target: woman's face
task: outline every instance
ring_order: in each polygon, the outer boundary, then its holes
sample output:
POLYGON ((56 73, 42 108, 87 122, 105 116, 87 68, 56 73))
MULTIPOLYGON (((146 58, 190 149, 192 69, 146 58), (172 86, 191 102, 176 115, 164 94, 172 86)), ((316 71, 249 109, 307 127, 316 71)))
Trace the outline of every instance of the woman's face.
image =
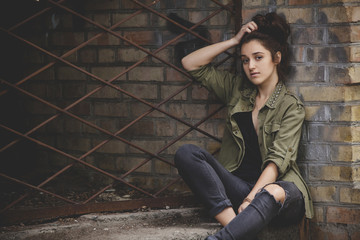
POLYGON ((260 41, 256 40, 251 40, 251 41, 242 45, 241 50, 241 58, 244 71, 249 80, 255 85, 259 87, 268 85, 272 83, 278 83, 278 75, 276 66, 281 59, 281 55, 279 51, 274 62, 270 51, 263 46, 260 41))

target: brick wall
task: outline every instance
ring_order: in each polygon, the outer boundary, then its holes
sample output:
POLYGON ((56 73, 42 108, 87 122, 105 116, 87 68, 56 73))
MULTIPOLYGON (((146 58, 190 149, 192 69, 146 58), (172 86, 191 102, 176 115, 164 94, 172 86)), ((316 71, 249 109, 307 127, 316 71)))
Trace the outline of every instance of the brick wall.
MULTIPOLYGON (((356 1, 305 0, 301 1, 289 0, 276 1, 270 0, 243 0, 243 20, 248 21, 256 12, 275 11, 285 15, 292 27, 293 74, 287 86, 301 97, 306 106, 306 121, 304 126, 299 163, 303 174, 310 187, 315 202, 315 218, 311 221, 310 236, 312 240, 325 239, 359 239, 360 206, 360 175, 359 171, 360 149, 360 84, 360 4, 356 1)), ((85 47, 67 56, 67 60, 106 80, 110 80, 145 56, 144 52, 109 34, 104 34, 85 47)), ((171 67, 151 56, 137 67, 119 77, 112 83, 152 104, 158 104, 188 83, 189 79, 171 67)), ((72 108, 71 112, 111 132, 116 132, 147 111, 149 107, 132 98, 109 87, 104 87, 89 98, 72 108)), ((99 82, 86 75, 63 64, 56 64, 27 83, 25 89, 63 108, 100 86, 99 82)), ((42 36, 27 33, 35 42, 59 55, 101 33, 99 29, 62 11, 58 11, 43 20, 48 23, 40 25, 48 32, 42 36)), ((53 146, 79 157, 108 137, 104 134, 80 122, 65 116, 61 116, 36 132, 35 136, 53 146)), ((119 135, 131 143, 154 153, 190 128, 184 124, 158 111, 153 112, 119 135)), ((153 52, 179 34, 174 28, 169 28, 165 20, 147 11, 143 12, 112 30, 153 52)), ((161 106, 162 109, 189 123, 195 124, 220 106, 214 97, 204 89, 194 85, 173 96, 171 101, 161 106)), ((83 159, 102 169, 120 175, 145 159, 148 155, 118 140, 111 141, 83 159)), ((96 1, 82 1, 71 7, 104 26, 110 27, 133 13, 138 6, 130 1, 112 0, 96 1)), ((156 159, 152 159, 126 178, 130 182, 149 189, 158 189, 177 176, 174 168, 156 159)), ((184 20, 195 23, 218 9, 217 5, 209 1, 165 0, 152 7, 164 14, 174 13, 184 20)), ((200 32, 213 42, 224 40, 233 34, 234 20, 227 11, 222 11, 219 15, 204 23, 200 32)), ((179 67, 179 57, 202 45, 189 34, 156 54, 161 58, 179 67)), ((171 162, 176 149, 183 143, 194 143, 212 151, 218 150, 219 142, 194 130, 158 155, 171 162)), ((41 172, 53 172, 72 160, 40 148, 29 156, 41 172)), ((56 112, 36 101, 27 98, 23 108, 29 113, 25 125, 31 128, 56 112)), ((223 110, 198 127, 217 137, 221 137, 223 130, 223 110)), ((30 48, 25 51, 25 63, 36 70, 52 59, 30 48)), ((91 176, 90 181, 108 183, 111 179, 83 170, 86 176, 91 176)), ((172 187, 172 191, 184 191, 185 187, 180 184, 172 187)), ((224 67, 231 68, 234 62, 228 61, 224 67)), ((153 1, 142 1, 148 4, 153 1)))
POLYGON ((315 205, 315 218, 311 221, 310 230, 311 239, 359 239, 360 207, 359 170, 360 160, 359 143, 360 99, 359 72, 360 21, 360 3, 356 1, 329 1, 323 0, 311 1, 244 1, 243 2, 243 14, 245 22, 260 9, 266 11, 270 9, 285 15, 292 28, 291 40, 293 52, 293 75, 288 84, 291 89, 299 95, 306 105, 306 120, 303 132, 299 162, 303 174, 310 187, 315 205))
MULTIPOLYGON (((165 111, 187 123, 196 124, 222 106, 204 89, 194 85, 180 91, 191 79, 155 57, 144 58, 148 54, 131 44, 106 32, 82 48, 69 55, 65 59, 87 71, 107 81, 112 80, 114 85, 151 104, 159 104, 170 96, 179 91, 170 101, 160 106, 161 110, 165 111), (145 60, 134 68, 134 64, 141 60, 145 60), (133 68, 124 74, 118 75, 129 68, 133 68)), ((149 155, 121 141, 114 139, 84 158, 83 155, 109 137, 100 131, 69 117, 62 115, 37 131, 34 136, 52 146, 82 159, 106 171, 119 176, 130 170, 149 157, 149 155)), ((180 145, 191 142, 197 144, 214 152, 220 147, 220 142, 194 129, 177 142, 171 143, 174 139, 189 130, 189 126, 155 110, 118 135, 130 143, 154 153, 160 151, 159 156, 171 163, 175 152, 180 145), (169 143, 169 148, 162 150, 169 143)), ((166 20, 148 11, 144 10, 137 15, 114 28, 114 32, 139 45, 147 51, 153 52, 163 60, 179 67, 181 57, 194 49, 205 45, 188 34, 160 51, 158 49, 183 32, 169 25, 166 20)), ((151 109, 145 104, 108 86, 106 86, 85 100, 71 108, 70 112, 113 133, 118 131, 151 109)), ((24 86, 27 90, 63 108, 92 91, 102 86, 100 82, 65 64, 55 64, 53 67, 34 77, 24 86)), ((91 24, 62 11, 57 11, 43 18, 49 26, 42 30, 47 32, 46 39, 38 39, 35 34, 29 36, 40 45, 59 55, 63 54, 82 43, 96 37, 102 31, 91 24)), ((111 27, 142 8, 128 0, 108 0, 99 2, 94 0, 68 6, 105 27, 111 27)), ((157 11, 172 18, 190 23, 197 23, 221 7, 210 1, 161 1, 151 7, 157 11)), ((155 192, 177 177, 177 171, 169 165, 157 159, 153 158, 125 179, 142 188, 155 192)), ((228 11, 224 10, 203 24, 195 32, 215 43, 233 35, 233 19, 228 11)), ((72 160, 40 147, 32 155, 38 167, 36 171, 41 175, 47 176, 56 169, 69 164, 72 160)), ((27 126, 35 126, 45 119, 56 113, 56 111, 35 100, 30 99, 25 102, 28 114, 27 126)), ((223 115, 221 111, 199 126, 199 129, 207 132, 217 138, 221 138, 223 129, 223 115)), ((25 60, 32 65, 28 72, 35 71, 52 60, 34 49, 28 48, 25 60)), ((96 183, 112 183, 112 179, 94 173, 78 165, 76 169, 96 183)), ((171 187, 172 191, 178 192, 189 191, 182 182, 171 187)), ((233 64, 230 60, 223 64, 231 68, 233 64)), ((149 4, 154 1, 140 1, 149 4)), ((222 1, 225 5, 230 1, 222 1)))

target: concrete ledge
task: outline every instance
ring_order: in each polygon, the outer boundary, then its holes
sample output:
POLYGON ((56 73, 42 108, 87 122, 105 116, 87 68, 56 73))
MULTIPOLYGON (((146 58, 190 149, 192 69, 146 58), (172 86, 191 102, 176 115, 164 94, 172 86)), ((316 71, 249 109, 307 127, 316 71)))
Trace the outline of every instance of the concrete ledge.
MULTIPOLYGON (((24 226, 12 226, 0 228, 0 239, 18 239, 65 240, 70 239, 85 240, 97 240, 101 239, 106 240, 183 240, 202 240, 221 229, 221 225, 209 217, 203 209, 199 208, 185 208, 183 209, 153 210, 141 212, 125 213, 90 214, 81 216, 76 218, 69 218, 59 219, 55 222, 24 226)), ((299 229, 298 225, 285 228, 267 228, 262 231, 259 236, 259 240, 300 240, 299 229)))
POLYGON ((55 222, 41 224, 28 226, 13 226, 0 228, 0 239, 19 239, 64 240, 69 239, 86 240, 97 240, 101 239, 106 240, 164 240, 198 240, 203 239, 207 236, 213 234, 220 229, 221 226, 213 220, 207 217, 203 210, 198 208, 186 208, 182 209, 154 210, 145 212, 125 213, 101 214, 90 214, 81 216, 77 218, 70 218, 60 219, 55 222))

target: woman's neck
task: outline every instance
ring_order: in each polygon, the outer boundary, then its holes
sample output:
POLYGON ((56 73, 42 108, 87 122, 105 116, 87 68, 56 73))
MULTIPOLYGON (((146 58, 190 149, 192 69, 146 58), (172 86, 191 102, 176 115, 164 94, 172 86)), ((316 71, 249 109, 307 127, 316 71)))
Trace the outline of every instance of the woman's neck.
POLYGON ((259 85, 257 86, 258 90, 258 99, 266 102, 266 101, 271 95, 274 91, 278 82, 278 80, 274 80, 274 81, 267 82, 266 84, 259 85))

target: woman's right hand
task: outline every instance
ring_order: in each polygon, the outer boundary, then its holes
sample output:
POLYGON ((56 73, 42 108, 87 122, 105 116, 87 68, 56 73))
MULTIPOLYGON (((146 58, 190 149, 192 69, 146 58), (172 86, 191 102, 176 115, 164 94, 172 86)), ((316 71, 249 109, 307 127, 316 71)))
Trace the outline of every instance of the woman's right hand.
POLYGON ((245 33, 251 33, 253 31, 257 30, 258 28, 257 24, 253 21, 250 21, 242 26, 240 30, 233 38, 234 41, 238 44, 239 44, 241 40, 245 33))

